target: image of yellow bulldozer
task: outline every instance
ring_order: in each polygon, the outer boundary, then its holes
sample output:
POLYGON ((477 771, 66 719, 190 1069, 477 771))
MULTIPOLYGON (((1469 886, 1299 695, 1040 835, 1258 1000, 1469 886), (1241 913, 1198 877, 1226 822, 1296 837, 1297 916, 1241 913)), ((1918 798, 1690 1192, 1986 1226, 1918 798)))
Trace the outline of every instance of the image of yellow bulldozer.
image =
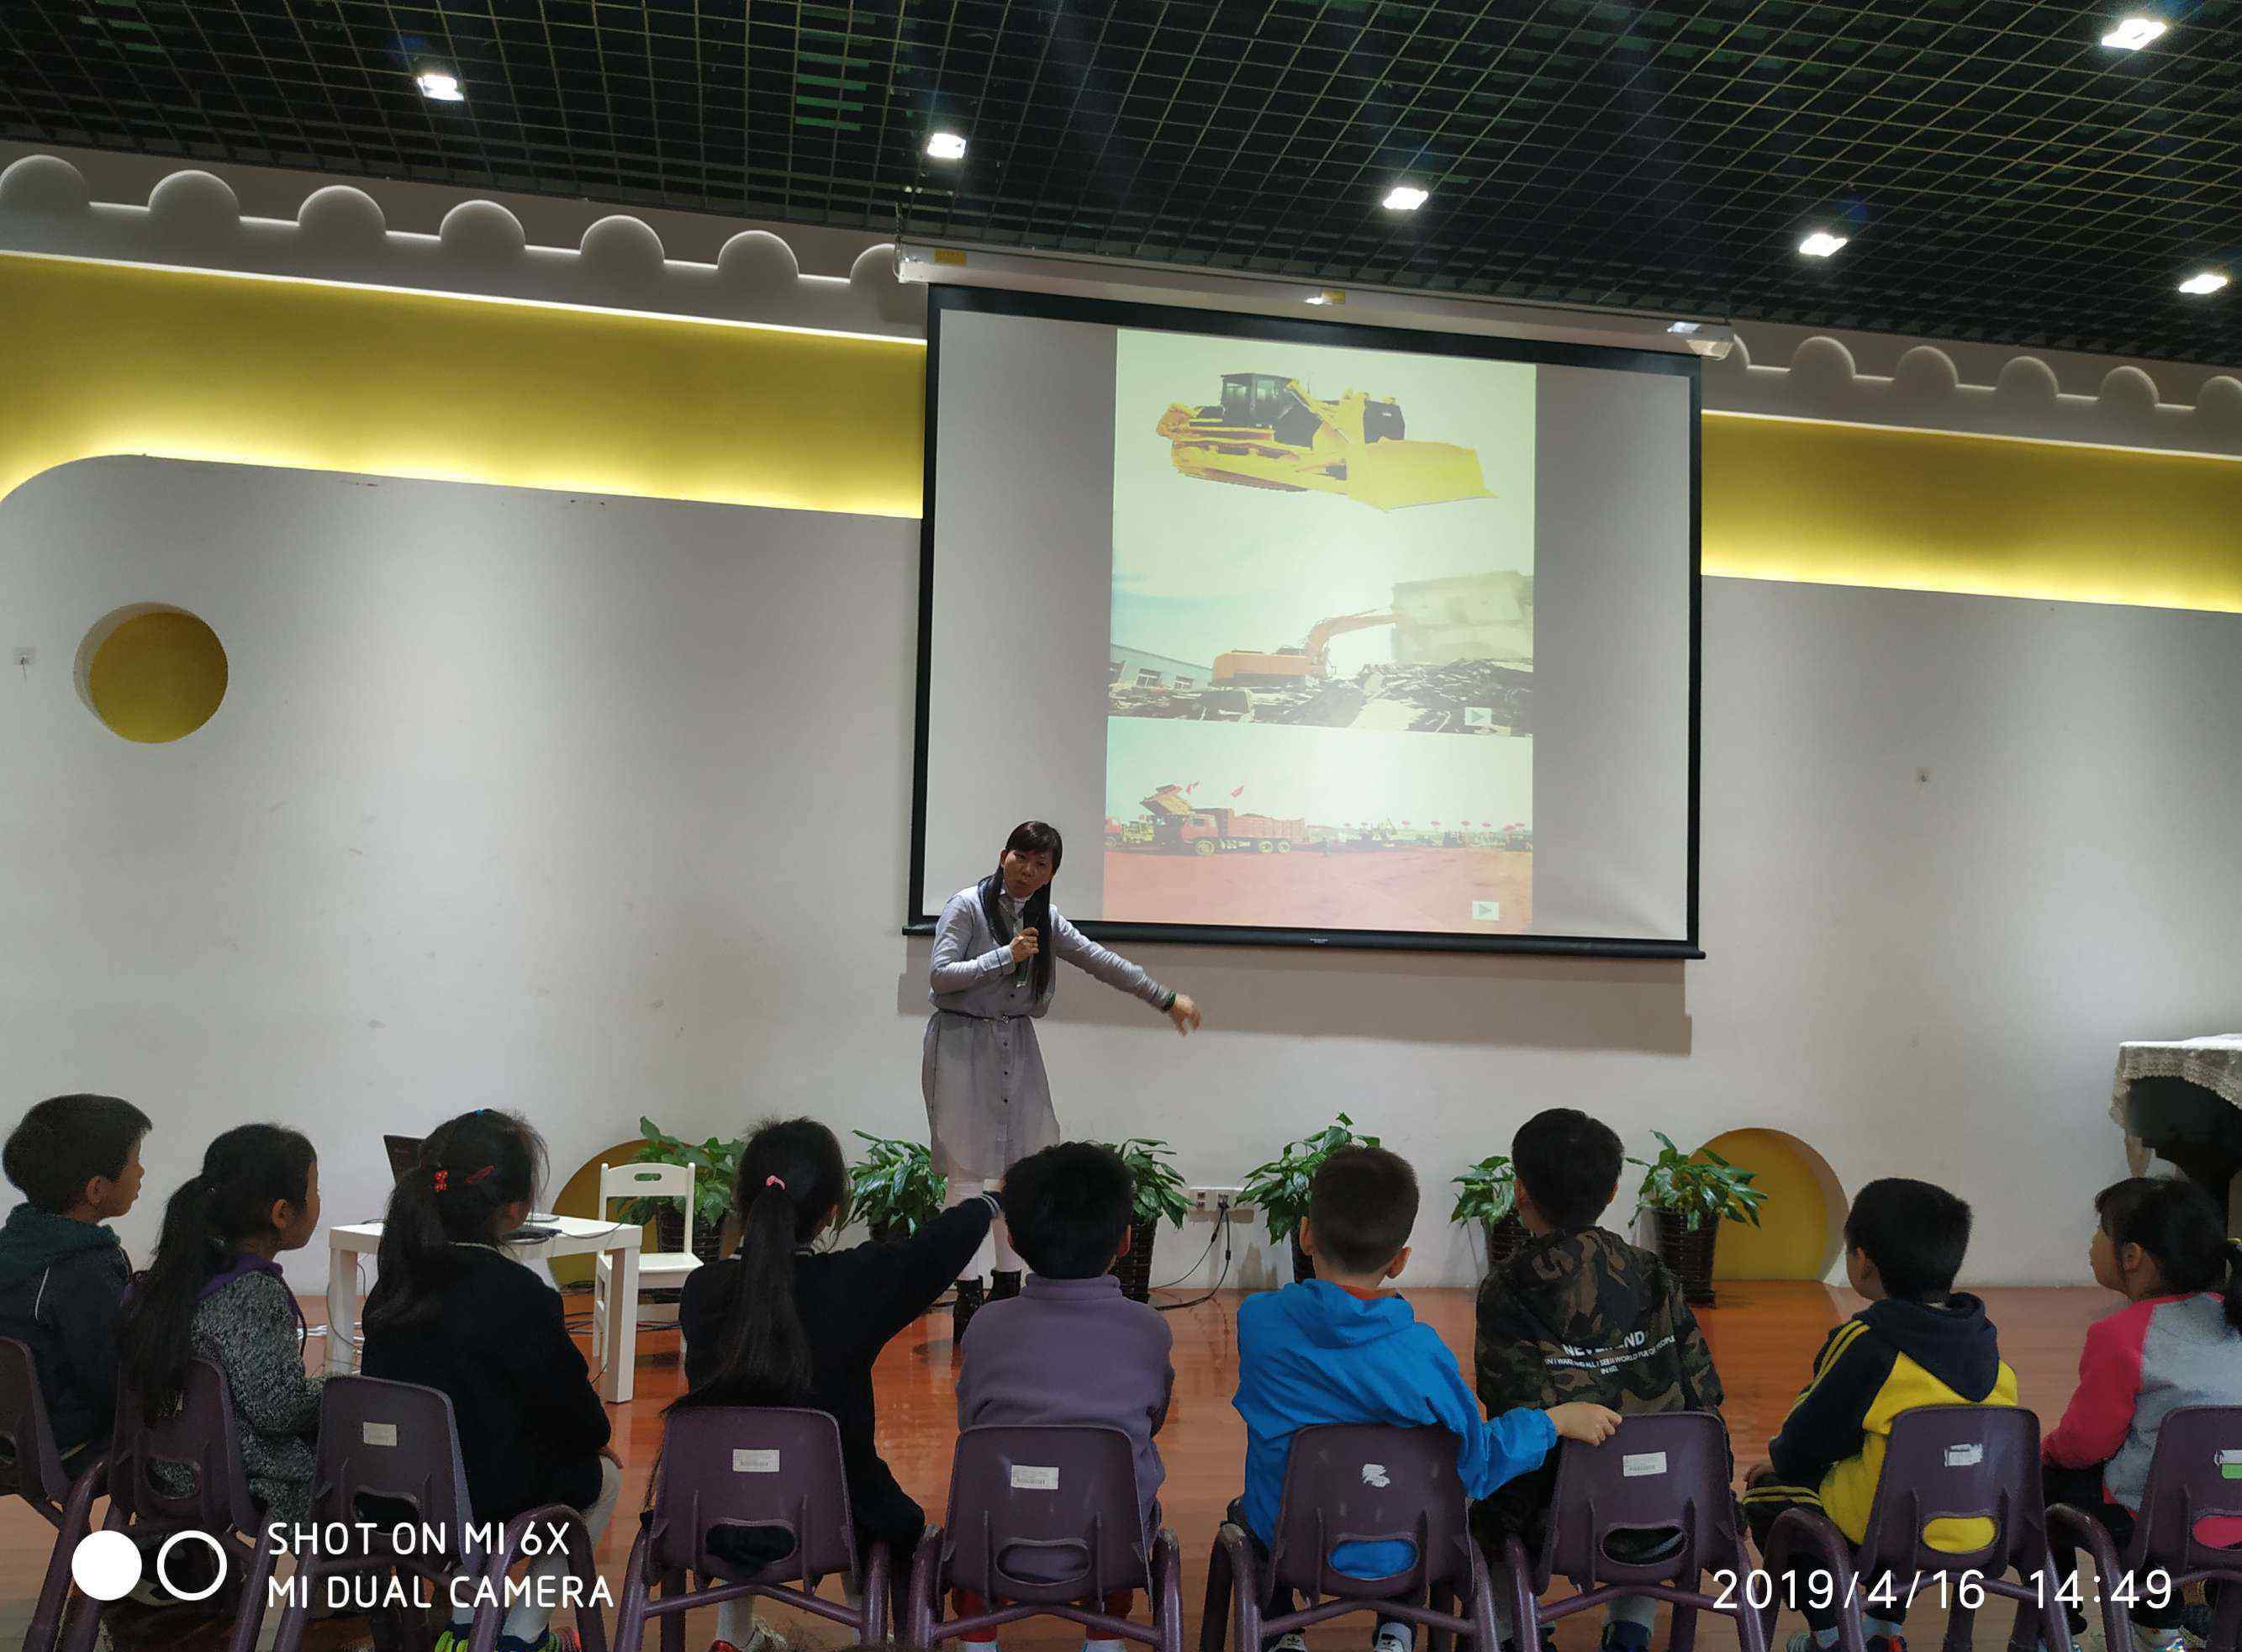
POLYGON ((1489 497, 1476 450, 1450 443, 1409 439, 1398 402, 1351 389, 1335 401, 1312 397, 1298 380, 1279 374, 1247 373, 1223 374, 1220 404, 1197 407, 1172 404, 1156 426, 1157 433, 1170 441, 1176 471, 1196 479, 1285 491, 1321 491, 1350 498, 1382 510, 1489 497))

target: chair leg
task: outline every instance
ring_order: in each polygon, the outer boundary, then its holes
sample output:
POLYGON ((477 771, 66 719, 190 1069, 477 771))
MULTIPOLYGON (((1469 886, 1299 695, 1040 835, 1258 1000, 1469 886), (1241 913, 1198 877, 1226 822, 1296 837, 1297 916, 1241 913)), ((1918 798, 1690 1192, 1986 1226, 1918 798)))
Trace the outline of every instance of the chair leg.
MULTIPOLYGON (((315 1598, 322 1579, 319 1555, 307 1553, 299 1561, 298 1568, 277 1622, 272 1652, 299 1652, 308 1622, 310 1602, 315 1598)), ((375 1636, 377 1649, 381 1645, 379 1635, 375 1636)))
MULTIPOLYGON (((1684 1604, 1675 1603, 1672 1608, 1668 1642, 1669 1652, 1694 1652, 1698 1626, 1699 1608, 1684 1604)), ((1695 1579, 1690 1587, 1696 1587, 1695 1579)))
MULTIPOLYGON (((2242 1581, 2222 1580, 2216 1584, 2212 1635, 2206 1645, 2206 1652, 2237 1652, 2238 1647, 2242 1647, 2242 1581)), ((2123 1648, 2125 1642, 2112 1641, 2108 1644, 2123 1648)))
MULTIPOLYGON (((1429 1610, 1453 1615, 1457 1605, 1456 1591, 1451 1584, 1442 1582, 1428 1585, 1426 1602, 1429 1610)), ((1455 1637, 1451 1632, 1433 1626, 1427 1626, 1426 1652, 1452 1652, 1455 1637)))
POLYGON ((1505 1536, 1504 1585, 1510 1593, 1513 1615, 1513 1652, 1538 1652, 1540 1642, 1539 1611, 1533 1585, 1533 1570, 1522 1541, 1515 1534, 1505 1536))
MULTIPOLYGON (((667 1615, 661 1621, 660 1642, 662 1652, 685 1652, 686 1613, 679 1612, 667 1615)), ((686 1575, 681 1572, 667 1574, 662 1580, 662 1592, 665 1598, 683 1594, 689 1587, 686 1575)))
POLYGON ((1499 1633, 1495 1581, 1487 1558, 1473 1540, 1467 1539, 1471 1596, 1468 1605, 1473 1626, 1472 1637, 1479 1643, 1473 1652, 1498 1652, 1499 1633))
POLYGON ((277 1547, 263 1541, 263 1534, 258 1533, 252 1549, 245 1587, 237 1611, 229 1652, 255 1652, 261 1633, 269 1595, 269 1585, 279 1555, 277 1547))
POLYGON ((866 1643, 879 1644, 890 1639, 898 1619, 895 1609, 891 1552, 885 1541, 874 1541, 864 1559, 861 1610, 863 1614, 862 1636, 866 1643))
POLYGON ((1157 1538, 1150 1581, 1157 1598, 1151 1602, 1159 1634, 1159 1652, 1184 1652, 1184 1622, 1181 1597, 1181 1572, 1179 1550, 1172 1531, 1163 1528, 1157 1538))
POLYGON ((932 1648, 937 1615, 943 1530, 937 1527, 926 1528, 912 1556, 901 1622, 903 1640, 908 1646, 919 1649, 932 1648))
POLYGON ((1207 1587, 1204 1605, 1199 1647, 1201 1652, 1223 1652, 1231 1608, 1233 1581, 1225 1547, 1218 1538, 1210 1556, 1207 1587))
POLYGON ((1961 1605, 1958 1601, 1950 1611, 1941 1652, 1970 1652, 1973 1645, 1976 1609, 1961 1605))
POLYGON ((72 1485, 62 1510, 62 1517, 23 1645, 25 1652, 52 1652, 63 1628, 63 1620, 71 1590, 71 1560, 78 1541, 90 1528, 91 1504, 106 1491, 108 1465, 103 1461, 88 1468, 72 1485))
POLYGON ((641 1652, 648 1603, 648 1568, 651 1534, 643 1525, 634 1538, 625 1570, 618 1607, 614 1641, 618 1652, 641 1652))

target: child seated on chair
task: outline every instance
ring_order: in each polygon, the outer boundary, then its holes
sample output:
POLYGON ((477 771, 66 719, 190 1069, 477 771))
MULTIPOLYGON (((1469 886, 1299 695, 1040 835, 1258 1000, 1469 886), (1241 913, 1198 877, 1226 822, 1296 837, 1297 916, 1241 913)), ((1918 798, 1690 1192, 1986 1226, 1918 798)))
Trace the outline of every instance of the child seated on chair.
MULTIPOLYGON (((1106 1426, 1125 1433, 1133 1447, 1138 1509, 1148 1555, 1158 1524, 1156 1497, 1165 1473, 1153 1437, 1165 1420, 1173 1381, 1171 1331, 1157 1309, 1126 1298, 1111 1268, 1130 1247, 1135 1192, 1131 1172, 1112 1150, 1089 1143, 1063 1143, 1020 1159, 1008 1170, 1002 1196, 1010 1240, 1030 1269, 1017 1297, 987 1303, 974 1316, 964 1340, 957 1390, 959 1426, 1046 1424, 1106 1426)), ((977 1595, 963 1588, 954 1592, 961 1616, 987 1609, 977 1595)), ((1126 1615, 1133 1591, 1124 1588, 1101 1603, 1108 1615, 1126 1615)), ((1086 1641, 1087 1652, 1119 1652, 1120 1641, 1086 1641)), ((990 1652, 992 1642, 964 1643, 977 1652, 990 1652)), ((1021 1574, 1035 1575, 1024 1559, 1021 1574)))
MULTIPOLYGON (((1318 1270, 1316 1279, 1247 1298, 1238 1313, 1240 1381, 1234 1402, 1248 1429, 1245 1494, 1230 1512, 1265 1556, 1274 1537, 1292 1437, 1302 1427, 1332 1423, 1445 1427, 1457 1439, 1457 1470, 1467 1496, 1477 1500, 1539 1466, 1560 1437, 1599 1444, 1616 1429, 1620 1418, 1603 1406, 1584 1402, 1512 1409, 1490 1420, 1481 1415, 1453 1354, 1431 1327, 1418 1323, 1406 1300, 1380 1287, 1404 1271, 1419 1204, 1418 1181, 1409 1164, 1390 1151, 1358 1146, 1333 1152, 1314 1175, 1299 1239, 1318 1270)), ((1329 1558, 1332 1568, 1352 1577, 1384 1577, 1415 1564, 1409 1543, 1339 1543, 1329 1558)), ((1403 1619, 1379 1622, 1373 1652, 1406 1652, 1414 1643, 1414 1627, 1403 1619)), ((1279 1652, 1302 1652, 1304 1638, 1289 1633, 1277 1642, 1279 1652)))
MULTIPOLYGON (((2089 1264, 2097 1282, 2128 1299, 2131 1306, 2089 1326, 2079 1360, 2080 1382, 2059 1424, 2042 1440, 2046 1501, 2076 1506, 2104 1527, 2121 1548, 2131 1540, 2163 1419, 2181 1407, 2242 1407, 2242 1283, 2217 1203, 2201 1186, 2191 1181, 2137 1179, 2114 1184, 2098 1195, 2089 1264)), ((2178 1591, 2160 1598, 2138 1578, 2138 1598, 2131 1609, 2136 1652, 2184 1652, 2178 1591)), ((2242 1521, 2211 1516, 2198 1524, 2201 1541, 2228 1548, 2242 1542, 2242 1521)), ((2067 1581, 2076 1563, 2071 1544, 2058 1541, 2055 1555, 2057 1572, 2067 1581)), ((2065 1602, 2074 1637, 2086 1623, 2077 1606, 2065 1602)))
POLYGON ((128 1101, 104 1096, 67 1095, 42 1101, 26 1113, 4 1145, 4 1174, 25 1196, 0 1230, 0 1335, 23 1340, 30 1348, 56 1447, 71 1474, 105 1454, 112 1426, 118 1360, 115 1333, 131 1267, 117 1234, 107 1224, 131 1210, 143 1181, 139 1145, 151 1126, 149 1117, 128 1101))
MULTIPOLYGON (((1718 1409, 1725 1396, 1708 1348, 1675 1277, 1657 1257, 1596 1225, 1616 1192, 1623 1159, 1621 1140, 1608 1125, 1574 1109, 1551 1109, 1521 1125, 1512 1142, 1517 1213, 1531 1238, 1518 1256, 1491 1270, 1476 1299, 1476 1366, 1478 1395, 1491 1414, 1514 1407, 1588 1400, 1626 1414, 1718 1409)), ((1554 1463, 1516 1479, 1473 1509, 1473 1528, 1494 1567, 1502 1565, 1502 1539, 1516 1534, 1531 1554, 1541 1545, 1554 1480, 1554 1463)), ((1601 1642, 1604 1652, 1644 1652, 1650 1641, 1658 1603, 1650 1596, 1623 1596, 1610 1602, 1601 1642)), ((1626 1533, 1612 1540, 1616 1557, 1650 1561, 1678 1548, 1678 1535, 1653 1534, 1635 1553, 1619 1554, 1626 1533)), ((1498 1613, 1507 1638, 1507 1611, 1498 1613)))
MULTIPOLYGON (((1854 1200, 1845 1226, 1847 1279, 1869 1306, 1832 1331, 1815 1360, 1812 1374, 1769 1447, 1769 1460, 1748 1473, 1742 1508, 1762 1555, 1776 1519, 1793 1507, 1820 1508, 1851 1546, 1862 1543, 1879 1486, 1892 1420, 1908 1408, 1957 1404, 2015 1406, 2017 1392, 2015 1373, 2000 1358, 1995 1331, 1977 1298, 1951 1289, 1968 1247, 1970 1207, 1950 1192, 1923 1181, 1888 1178, 1867 1184, 1854 1200)), ((1791 1636, 1786 1652, 1810 1652, 1836 1644, 1839 1605, 1814 1605, 1810 1561, 1801 1556, 1775 1599, 1797 1602, 1811 1629, 1791 1636)), ((1927 1522, 1925 1541, 1943 1552, 1967 1552, 1992 1541, 1990 1521, 1957 1519, 1927 1522)), ((1876 1617, 1872 1606, 1863 1618, 1869 1652, 1906 1652, 1899 1620, 1876 1617)))

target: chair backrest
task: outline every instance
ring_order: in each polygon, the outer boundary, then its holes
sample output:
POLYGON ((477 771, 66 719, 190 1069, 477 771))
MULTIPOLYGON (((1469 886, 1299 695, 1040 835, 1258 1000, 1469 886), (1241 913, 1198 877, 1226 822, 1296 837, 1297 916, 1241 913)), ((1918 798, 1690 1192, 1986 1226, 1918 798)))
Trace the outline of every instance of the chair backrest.
POLYGON ((5 1461, 0 1462, 0 1495, 19 1494, 52 1520, 58 1507, 68 1500, 69 1484, 50 1425, 32 1351, 27 1344, 13 1338, 0 1338, 0 1447, 5 1447, 5 1461))
POLYGON ((1466 1496, 1455 1467, 1457 1439, 1447 1430, 1366 1425, 1324 1425, 1300 1429, 1292 1437, 1269 1567, 1270 1587, 1309 1590, 1319 1595, 1371 1598, 1423 1590, 1427 1584, 1455 1578, 1464 1571, 1468 1535, 1466 1496), (1378 1579, 1353 1578, 1332 1568, 1331 1554, 1339 1545, 1393 1541, 1413 1545, 1415 1557, 1407 1569, 1378 1579))
POLYGON ((1536 1563, 1535 1593, 1547 1589, 1553 1576, 1563 1575, 1584 1589, 1607 1583, 1694 1580, 1704 1571, 1741 1568, 1743 1557, 1732 1488, 1733 1464, 1727 1432, 1719 1416, 1701 1411, 1628 1416, 1614 1436, 1600 1447, 1566 1442, 1561 1447, 1542 1549, 1536 1563), (1670 1543, 1651 1545, 1652 1534, 1676 1534, 1670 1543))
POLYGON ((1997 1578, 2017 1566, 2029 1577, 2043 1564, 2047 1550, 2037 1417, 2031 1411, 2011 1407, 1948 1405, 1909 1409, 1894 1420, 1857 1565, 1862 1577, 1972 1573, 1997 1578), (1977 1548, 1961 1552, 1931 1546, 1925 1533, 1931 1521, 1990 1521, 1990 1541, 1977 1548))
POLYGON ((802 1408, 710 1407, 673 1408, 666 1415, 662 1451, 654 1485, 650 1548, 654 1572, 687 1571, 731 1577, 735 1568, 708 1546, 708 1534, 721 1524, 790 1533, 794 1552, 766 1568, 755 1581, 774 1582, 859 1572, 837 1424, 829 1413, 802 1408))
POLYGON ((961 1433, 955 1451, 945 1534, 945 1572, 950 1582, 995 1598, 1030 1603, 1064 1603, 1101 1598, 1117 1590, 1149 1588, 1150 1562, 1135 1477, 1133 1446, 1125 1432, 1102 1426, 1018 1425, 975 1427, 961 1433))
POLYGON ((360 1376, 335 1376, 327 1380, 321 1396, 317 1473, 311 1517, 314 1523, 371 1521, 375 1528, 368 1547, 377 1553, 398 1552, 442 1569, 455 1569, 468 1553, 467 1527, 473 1518, 451 1399, 434 1388, 360 1376), (413 1541, 394 1541, 399 1524, 413 1528, 413 1541))
POLYGON ((108 1487, 113 1508, 144 1525, 258 1534, 261 1513, 247 1486, 229 1387, 220 1367, 205 1358, 191 1360, 180 1405, 168 1416, 151 1421, 139 1392, 128 1381, 120 1383, 108 1487), (171 1477, 191 1482, 184 1492, 171 1491, 151 1470, 170 1468, 171 1477))
POLYGON ((2141 1502, 2129 1568, 2137 1575, 2148 1568, 2160 1568, 2174 1574, 2209 1569, 2242 1570, 2242 1555, 2203 1543, 2195 1528, 2205 1517, 2242 1517, 2242 1407, 2192 1407, 2172 1410, 2161 1423, 2141 1502))
POLYGON ((602 1163, 600 1169, 600 1217, 606 1220, 609 1201, 621 1199, 681 1198, 684 1214, 683 1250, 691 1252, 695 1198, 695 1172, 692 1165, 648 1163, 611 1165, 602 1163))

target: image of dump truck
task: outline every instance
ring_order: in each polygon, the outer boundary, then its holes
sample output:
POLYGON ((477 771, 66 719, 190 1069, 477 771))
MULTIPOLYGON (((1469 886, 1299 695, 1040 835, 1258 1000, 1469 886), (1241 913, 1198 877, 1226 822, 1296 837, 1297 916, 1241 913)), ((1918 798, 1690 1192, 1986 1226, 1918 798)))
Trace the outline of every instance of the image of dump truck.
POLYGON ((1387 511, 1403 507, 1490 497, 1477 451, 1456 444, 1409 438, 1399 402, 1351 388, 1335 400, 1314 397, 1294 378, 1267 373, 1224 373, 1219 404, 1195 407, 1175 403, 1158 419, 1155 433, 1170 441, 1173 467, 1186 477, 1252 487, 1334 494, 1387 511))
POLYGON ((1138 848, 1156 853, 1212 856, 1219 853, 1288 854, 1310 838, 1306 818, 1280 819, 1226 808, 1194 806, 1180 785, 1163 785, 1140 802, 1150 816, 1149 841, 1138 839, 1118 843, 1109 830, 1108 849, 1138 848))

